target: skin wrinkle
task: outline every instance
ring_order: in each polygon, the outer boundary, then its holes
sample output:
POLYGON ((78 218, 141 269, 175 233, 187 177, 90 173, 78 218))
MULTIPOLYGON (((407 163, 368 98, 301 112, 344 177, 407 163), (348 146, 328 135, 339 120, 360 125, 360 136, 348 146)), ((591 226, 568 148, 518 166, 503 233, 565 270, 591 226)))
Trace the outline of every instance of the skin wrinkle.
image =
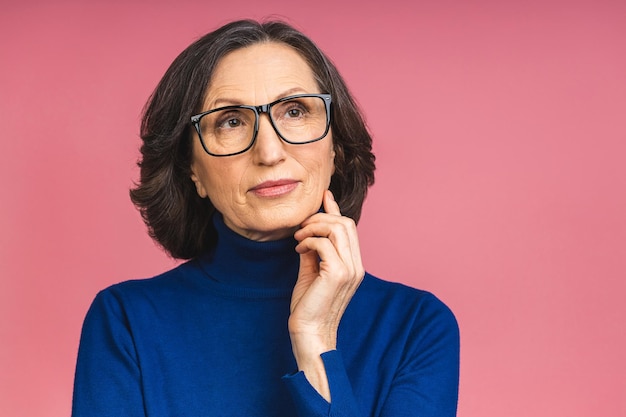
MULTIPOLYGON (((216 210, 222 213, 226 226, 239 234, 254 240, 270 240, 293 236, 298 242, 295 249, 300 255, 300 269, 292 295, 288 325, 292 348, 298 367, 314 387, 327 401, 331 401, 329 386, 321 354, 336 349, 338 324, 349 301, 363 277, 358 240, 354 221, 341 215, 340 209, 328 188, 335 169, 335 153, 331 131, 322 140, 300 145, 290 144, 281 140, 264 113, 260 119, 256 141, 247 152, 222 158, 209 155, 204 151, 198 137, 194 134, 192 154, 191 179, 195 182, 201 196, 210 198, 216 210), (288 179, 288 185, 262 191, 257 188, 262 182, 288 179), (324 212, 318 212, 323 202, 324 212)), ((319 93, 319 87, 308 64, 297 51, 281 43, 265 43, 237 50, 222 58, 215 69, 210 89, 206 93, 206 104, 239 103, 261 105, 293 93, 319 93)))
MULTIPOLYGON (((217 97, 213 102, 209 101, 205 102, 204 109, 211 110, 216 108, 228 106, 233 105, 249 105, 249 103, 244 103, 237 99, 233 98, 217 97)), ((275 96, 270 102, 272 102, 280 98, 285 97, 291 95, 302 93, 308 93, 300 88, 296 87, 287 90, 275 96)), ((267 103, 260 103, 263 104, 269 104, 267 103)))
MULTIPOLYGON (((259 121, 259 130, 253 147, 243 154, 220 158, 207 155, 201 147, 197 133, 193 137, 192 177, 201 197, 208 197, 219 212, 223 213, 225 223, 238 233, 255 240, 267 240, 290 236, 304 220, 318 211, 334 170, 334 151, 331 131, 320 141, 302 145, 287 144, 278 137, 267 115, 262 114, 259 121), (263 181, 293 179, 299 181, 297 187, 286 195, 275 198, 262 198, 249 190, 263 181)), ((237 50, 225 56, 218 64, 206 95, 205 108, 210 109, 232 104, 262 105, 285 96, 298 93, 319 93, 319 88, 310 68, 304 59, 292 47, 276 43, 263 43, 237 50)))

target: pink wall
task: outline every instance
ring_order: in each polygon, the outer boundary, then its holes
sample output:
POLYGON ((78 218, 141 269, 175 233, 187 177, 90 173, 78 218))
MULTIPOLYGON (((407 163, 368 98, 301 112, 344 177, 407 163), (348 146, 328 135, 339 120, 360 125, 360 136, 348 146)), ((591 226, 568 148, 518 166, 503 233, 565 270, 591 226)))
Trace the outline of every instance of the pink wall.
POLYGON ((363 108, 376 141, 379 177, 368 199, 360 229, 366 267, 376 275, 431 290, 445 300, 456 313, 462 329, 462 367, 459 417, 626 416, 626 162, 626 3, 622 1, 524 2, 435 2, 386 1, 377 4, 318 2, 242 1, 226 8, 209 1, 84 2, 75 0, 51 6, 2 4, 0 11, 0 415, 37 417, 69 415, 75 356, 82 319, 95 293, 104 286, 129 278, 150 276, 174 265, 150 242, 126 192, 137 173, 138 124, 142 105, 171 60, 196 37, 233 18, 281 14, 309 34, 333 57, 363 108))

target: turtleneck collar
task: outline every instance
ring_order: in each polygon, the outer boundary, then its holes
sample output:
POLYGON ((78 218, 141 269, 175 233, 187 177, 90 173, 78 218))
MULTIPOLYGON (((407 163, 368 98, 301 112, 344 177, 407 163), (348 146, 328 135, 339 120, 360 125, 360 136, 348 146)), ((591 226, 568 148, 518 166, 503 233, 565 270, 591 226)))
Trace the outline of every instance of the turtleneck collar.
POLYGON ((299 255, 295 252, 296 240, 292 237, 274 241, 259 242, 248 239, 231 230, 226 226, 220 213, 216 212, 213 217, 213 223, 217 232, 217 243, 214 249, 199 259, 201 267, 211 280, 220 285, 227 287, 254 290, 286 290, 291 291, 296 282, 299 266, 299 255))

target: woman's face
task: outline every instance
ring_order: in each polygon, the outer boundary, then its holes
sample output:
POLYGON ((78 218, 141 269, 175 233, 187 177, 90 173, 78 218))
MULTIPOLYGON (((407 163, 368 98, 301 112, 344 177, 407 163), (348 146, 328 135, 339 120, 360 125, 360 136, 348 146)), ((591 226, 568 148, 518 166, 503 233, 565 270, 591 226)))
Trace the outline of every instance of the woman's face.
MULTIPOLYGON (((304 220, 319 210, 324 192, 329 186, 334 169, 334 152, 331 132, 323 139, 313 143, 296 145, 288 144, 281 140, 272 127, 267 114, 261 114, 257 138, 252 148, 242 154, 224 157, 209 156, 203 149, 197 134, 193 136, 192 179, 200 196, 209 198, 217 210, 222 213, 226 225, 237 233, 254 240, 274 240, 292 235, 304 220)), ((260 105, 269 103, 286 96, 303 93, 321 93, 310 68, 304 59, 291 47, 277 43, 261 43, 231 52, 220 60, 214 72, 205 97, 203 111, 230 105, 260 105)))

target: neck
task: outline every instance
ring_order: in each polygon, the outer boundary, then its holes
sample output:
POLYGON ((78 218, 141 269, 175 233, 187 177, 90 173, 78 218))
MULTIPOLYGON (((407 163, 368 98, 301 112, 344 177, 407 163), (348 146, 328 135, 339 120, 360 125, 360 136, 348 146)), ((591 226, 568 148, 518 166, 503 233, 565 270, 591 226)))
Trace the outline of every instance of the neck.
POLYGON ((299 227, 292 227, 263 232, 261 231, 255 231, 244 229, 239 228, 223 217, 222 222, 230 229, 240 235, 250 240, 262 242, 269 241, 275 241, 285 239, 293 236, 293 235, 299 227))
POLYGON ((213 222, 218 235, 216 247, 210 252, 200 259, 203 268, 211 279, 225 285, 252 288, 292 288, 297 278, 299 265, 299 255, 295 252, 296 240, 291 236, 282 239, 269 241, 255 241, 240 235, 232 230, 225 224, 221 214, 216 212, 213 218, 213 222))

